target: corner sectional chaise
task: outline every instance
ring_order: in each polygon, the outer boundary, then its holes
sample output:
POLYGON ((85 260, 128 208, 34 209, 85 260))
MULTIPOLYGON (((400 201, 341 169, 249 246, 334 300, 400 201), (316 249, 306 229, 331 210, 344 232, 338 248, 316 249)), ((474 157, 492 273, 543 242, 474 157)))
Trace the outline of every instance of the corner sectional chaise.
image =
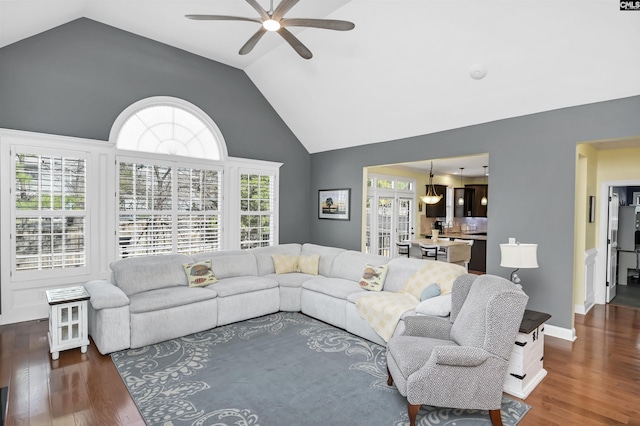
MULTIPOLYGON (((90 295, 89 312, 89 332, 102 355, 129 348, 137 348, 216 327, 281 311, 298 311, 372 341, 386 346, 386 342, 358 312, 356 306, 358 299, 373 292, 363 289, 359 284, 366 265, 389 265, 382 294, 401 292, 406 281, 429 261, 404 258, 390 259, 386 257, 308 243, 304 244, 289 244, 245 250, 227 250, 188 255, 158 255, 118 260, 111 264, 111 280, 96 280, 86 283, 85 287, 90 295), (273 255, 318 257, 317 275, 306 273, 276 273, 273 255), (205 260, 211 261, 211 269, 219 281, 205 287, 189 287, 184 265, 205 260)), ((415 312, 409 310, 400 317, 396 332, 403 331, 402 318, 415 312)), ((466 271, 462 267, 453 266, 461 269, 456 274, 461 275, 466 271)))

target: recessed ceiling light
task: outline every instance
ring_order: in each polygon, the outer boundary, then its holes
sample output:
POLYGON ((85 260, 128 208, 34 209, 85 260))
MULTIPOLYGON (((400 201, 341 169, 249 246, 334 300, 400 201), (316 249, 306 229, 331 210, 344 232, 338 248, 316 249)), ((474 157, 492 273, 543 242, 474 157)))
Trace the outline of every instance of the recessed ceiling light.
POLYGON ((487 72, 487 69, 485 65, 481 64, 478 63, 471 66, 470 71, 470 75, 472 79, 478 80, 482 79, 486 76, 487 72))

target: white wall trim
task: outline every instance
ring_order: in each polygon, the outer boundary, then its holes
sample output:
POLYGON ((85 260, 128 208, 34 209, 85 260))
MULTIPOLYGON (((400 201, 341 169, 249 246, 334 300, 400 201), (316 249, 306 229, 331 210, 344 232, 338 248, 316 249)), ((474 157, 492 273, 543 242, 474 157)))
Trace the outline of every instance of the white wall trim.
POLYGON ((574 306, 574 313, 584 315, 590 311, 595 304, 595 292, 596 270, 596 263, 598 251, 596 248, 591 248, 584 253, 584 299, 582 304, 578 304, 574 306))
POLYGON ((554 337, 573 342, 577 339, 576 333, 575 332, 575 328, 568 329, 566 328, 545 324, 545 335, 554 337))

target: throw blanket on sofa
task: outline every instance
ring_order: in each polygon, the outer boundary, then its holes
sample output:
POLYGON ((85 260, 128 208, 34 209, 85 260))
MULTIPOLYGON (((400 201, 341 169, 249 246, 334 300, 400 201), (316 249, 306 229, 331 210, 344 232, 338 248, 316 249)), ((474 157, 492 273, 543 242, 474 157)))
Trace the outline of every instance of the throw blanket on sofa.
POLYGON ((402 290, 396 292, 384 292, 374 293, 360 298, 356 303, 356 308, 361 317, 367 320, 372 327, 386 342, 391 338, 402 315, 415 308, 420 302, 420 297, 424 289, 432 283, 438 283, 442 294, 450 293, 455 279, 466 273, 466 269, 460 265, 436 261, 427 261, 425 265, 411 276, 405 283, 402 290))

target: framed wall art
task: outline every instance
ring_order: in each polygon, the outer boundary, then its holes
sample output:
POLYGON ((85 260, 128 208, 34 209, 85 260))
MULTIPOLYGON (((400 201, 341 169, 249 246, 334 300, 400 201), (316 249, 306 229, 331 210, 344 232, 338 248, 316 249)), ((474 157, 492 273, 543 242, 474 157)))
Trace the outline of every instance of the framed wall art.
POLYGON ((346 220, 350 220, 350 189, 327 189, 327 190, 318 190, 318 218, 321 219, 346 220))

